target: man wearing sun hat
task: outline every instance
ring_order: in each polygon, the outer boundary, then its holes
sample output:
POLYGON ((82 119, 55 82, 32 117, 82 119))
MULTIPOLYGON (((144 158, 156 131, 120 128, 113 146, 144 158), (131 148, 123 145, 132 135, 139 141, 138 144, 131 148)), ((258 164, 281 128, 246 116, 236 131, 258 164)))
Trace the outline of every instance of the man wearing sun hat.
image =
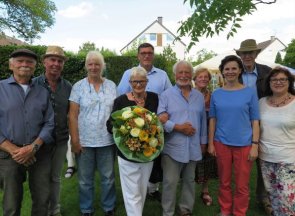
POLYGON ((55 143, 52 155, 51 169, 50 186, 49 213, 50 216, 60 216, 60 198, 61 176, 62 170, 66 155, 67 149, 67 143, 69 138, 68 119, 67 117, 69 108, 69 98, 72 86, 69 82, 61 77, 61 75, 65 62, 67 59, 62 48, 58 46, 48 46, 46 52, 42 58, 45 69, 45 73, 34 79, 34 83, 42 86, 47 89, 50 95, 50 99, 52 104, 55 116, 54 117, 55 125, 53 135, 55 139, 55 143))
POLYGON ((54 126, 54 113, 50 101, 48 92, 44 88, 33 83, 31 80, 35 70, 37 61, 37 55, 29 49, 18 49, 11 53, 9 60, 9 68, 13 73, 10 78, 0 81, 0 177, 3 185, 3 215, 8 216, 13 215, 17 216, 21 215, 21 207, 23 195, 23 184, 26 180, 28 172, 28 182, 31 194, 32 202, 31 215, 36 216, 47 216, 48 212, 50 164, 50 157, 51 147, 54 140, 52 133, 54 126))
MULTIPOLYGON (((260 52, 261 50, 257 45, 255 39, 248 39, 241 42, 240 48, 236 50, 236 54, 240 57, 242 61, 244 66, 244 70, 240 79, 240 82, 249 87, 256 89, 258 97, 260 98, 265 96, 265 84, 264 84, 266 76, 270 73, 271 68, 266 65, 256 63, 255 60, 260 52)), ((270 214, 272 210, 268 198, 267 194, 265 190, 264 183, 262 177, 261 170, 259 162, 259 159, 256 160, 257 170, 257 176, 256 197, 257 203, 263 206, 268 214, 270 214)))

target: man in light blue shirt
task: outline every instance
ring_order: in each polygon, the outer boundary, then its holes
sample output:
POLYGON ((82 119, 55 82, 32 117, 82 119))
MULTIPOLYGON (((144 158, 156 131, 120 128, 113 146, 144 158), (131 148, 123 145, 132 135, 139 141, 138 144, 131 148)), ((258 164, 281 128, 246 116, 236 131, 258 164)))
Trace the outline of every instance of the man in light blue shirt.
MULTIPOLYGON (((153 66, 154 56, 154 48, 151 44, 147 43, 142 43, 138 48, 138 54, 137 56, 139 61, 139 65, 144 68, 148 73, 148 79, 149 81, 146 88, 146 91, 150 91, 159 94, 161 93, 168 88, 172 86, 166 72, 160 69, 153 66)), ((124 73, 120 82, 117 89, 118 89, 119 96, 120 95, 130 92, 131 92, 131 87, 129 81, 131 70, 132 69, 127 69, 124 73)))
POLYGON ((184 61, 179 61, 174 65, 173 70, 175 75, 176 85, 163 92, 160 96, 158 111, 161 122, 164 122, 164 130, 168 133, 165 139, 165 143, 162 155, 163 181, 162 200, 163 216, 173 216, 175 208, 177 186, 179 182, 180 175, 182 172, 182 185, 180 193, 180 198, 177 210, 179 215, 192 215, 195 197, 195 170, 197 161, 202 160, 202 151, 204 151, 207 143, 207 122, 203 95, 198 91, 192 88, 191 84, 193 69, 191 63, 184 61))
MULTIPOLYGON (((139 65, 144 68, 147 72, 148 82, 146 87, 146 91, 155 92, 153 93, 161 94, 165 90, 172 86, 166 72, 160 69, 153 66, 154 56, 154 47, 148 43, 144 43, 138 46, 138 52, 137 56, 139 61, 139 65)), ((158 190, 159 190, 159 186, 158 182, 162 181, 161 160, 159 156, 154 162, 153 170, 152 171, 148 188, 148 197, 160 201, 161 195, 158 190)), ((124 73, 120 82, 118 86, 118 91, 119 95, 125 94, 132 91, 129 81, 131 72, 131 69, 127 69, 124 73)))

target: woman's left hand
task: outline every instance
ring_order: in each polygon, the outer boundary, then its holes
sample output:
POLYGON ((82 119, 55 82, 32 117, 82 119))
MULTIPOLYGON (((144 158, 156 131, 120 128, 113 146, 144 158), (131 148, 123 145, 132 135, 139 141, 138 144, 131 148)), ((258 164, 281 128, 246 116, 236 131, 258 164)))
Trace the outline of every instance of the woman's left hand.
POLYGON ((251 161, 255 161, 257 159, 258 155, 258 145, 256 144, 252 144, 252 146, 248 156, 248 160, 251 161))

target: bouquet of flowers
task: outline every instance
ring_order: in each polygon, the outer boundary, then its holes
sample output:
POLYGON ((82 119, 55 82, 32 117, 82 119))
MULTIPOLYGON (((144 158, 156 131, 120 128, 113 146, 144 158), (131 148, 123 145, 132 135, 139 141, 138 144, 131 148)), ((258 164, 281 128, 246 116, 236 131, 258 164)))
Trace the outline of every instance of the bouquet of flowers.
POLYGON ((163 149, 164 141, 163 128, 156 114, 151 112, 144 108, 137 106, 130 106, 132 107, 127 107, 120 110, 116 111, 111 115, 113 120, 113 136, 116 144, 119 149, 122 153, 127 159, 132 160, 139 162, 146 162, 151 161, 157 157, 163 149))

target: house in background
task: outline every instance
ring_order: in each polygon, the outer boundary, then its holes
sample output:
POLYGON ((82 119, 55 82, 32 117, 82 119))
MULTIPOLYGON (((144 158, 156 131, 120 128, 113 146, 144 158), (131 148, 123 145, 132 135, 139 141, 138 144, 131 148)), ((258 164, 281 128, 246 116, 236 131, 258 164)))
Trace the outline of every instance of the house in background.
POLYGON ((134 42, 145 42, 149 43, 153 45, 155 49, 155 53, 160 54, 163 52, 164 48, 168 46, 169 45, 176 54, 177 59, 183 59, 185 58, 186 48, 186 44, 181 41, 174 41, 176 37, 172 32, 163 25, 163 19, 162 17, 158 17, 153 23, 148 26, 141 32, 123 48, 119 51, 122 53, 126 52, 127 50, 131 48, 134 42))
POLYGON ((4 34, 0 34, 0 46, 9 45, 27 45, 29 44, 22 41, 12 37, 10 37, 4 34))
POLYGON ((257 44, 258 47, 262 49, 258 56, 259 59, 263 61, 268 62, 274 63, 276 59, 277 54, 280 53, 282 58, 283 59, 285 55, 285 51, 287 47, 286 45, 282 43, 279 39, 274 36, 271 36, 270 40, 265 41, 257 44))

